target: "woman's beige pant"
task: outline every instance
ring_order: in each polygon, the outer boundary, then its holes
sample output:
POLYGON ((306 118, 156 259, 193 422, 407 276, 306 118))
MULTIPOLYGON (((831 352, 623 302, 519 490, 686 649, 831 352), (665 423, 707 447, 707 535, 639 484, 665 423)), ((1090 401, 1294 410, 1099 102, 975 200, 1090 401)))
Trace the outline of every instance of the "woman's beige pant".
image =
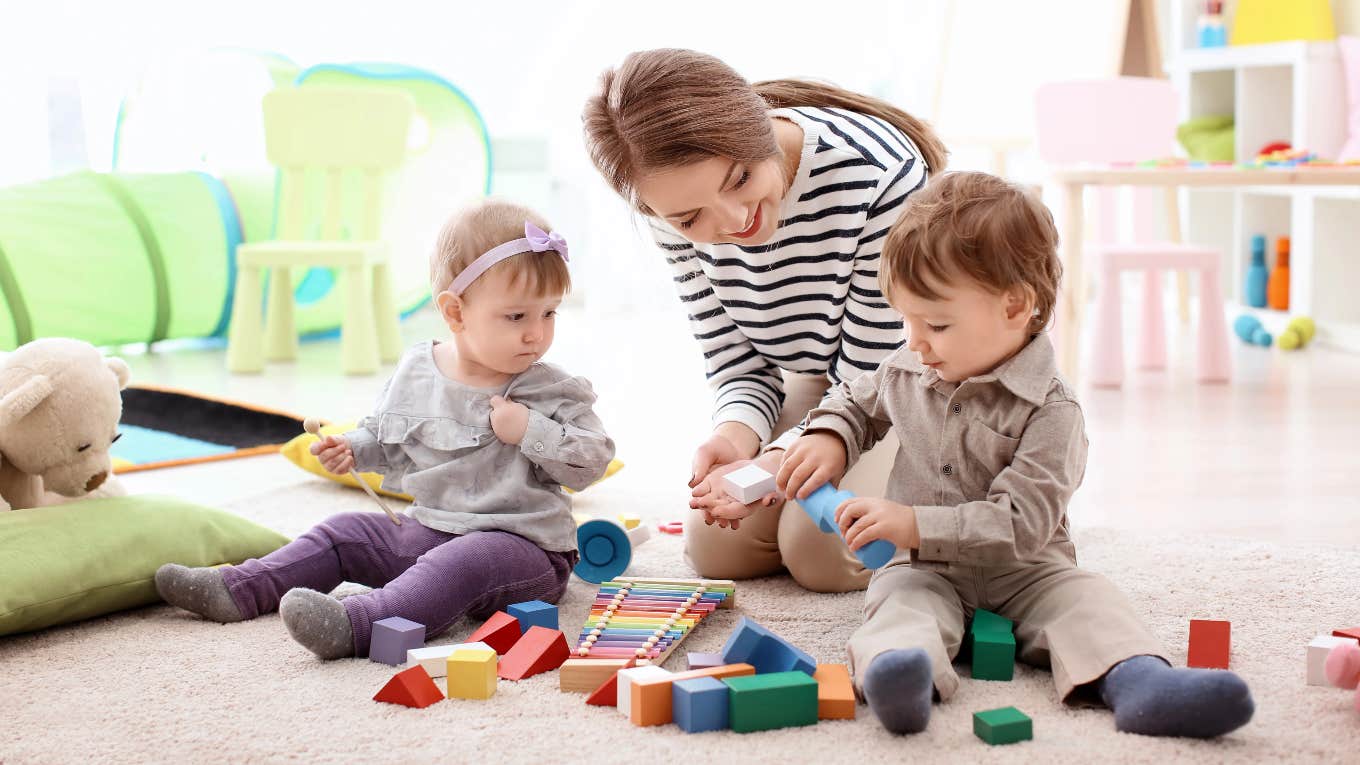
MULTIPOLYGON (((742 520, 737 530, 705 524, 701 512, 691 509, 685 526, 686 558, 701 577, 717 579, 744 579, 774 574, 786 569, 801 586, 816 592, 842 592, 865 589, 871 575, 849 551, 838 533, 823 533, 794 501, 762 509, 742 520)), ((858 496, 882 497, 899 442, 891 431, 886 438, 865 454, 838 485, 858 496)), ((830 384, 824 376, 784 372, 785 403, 773 433, 777 436, 798 423, 821 399, 830 384)))

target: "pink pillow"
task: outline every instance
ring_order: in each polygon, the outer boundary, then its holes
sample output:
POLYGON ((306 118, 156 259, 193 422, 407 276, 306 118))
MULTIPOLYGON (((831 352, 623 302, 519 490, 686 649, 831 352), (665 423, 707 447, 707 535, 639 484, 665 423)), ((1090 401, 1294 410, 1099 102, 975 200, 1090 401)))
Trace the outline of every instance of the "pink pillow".
POLYGON ((1339 161, 1360 160, 1360 37, 1340 36, 1338 42, 1344 71, 1347 112, 1347 138, 1340 152, 1339 161))

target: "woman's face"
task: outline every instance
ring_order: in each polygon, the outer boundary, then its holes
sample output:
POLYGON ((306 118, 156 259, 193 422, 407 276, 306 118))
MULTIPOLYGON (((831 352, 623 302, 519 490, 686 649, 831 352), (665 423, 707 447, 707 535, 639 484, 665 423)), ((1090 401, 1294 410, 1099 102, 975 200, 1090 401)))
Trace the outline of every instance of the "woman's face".
POLYGON ((786 185, 778 154, 768 159, 753 163, 747 163, 716 157, 654 173, 641 179, 636 189, 643 203, 690 241, 701 244, 724 243, 752 246, 769 242, 778 227, 778 216, 786 185))

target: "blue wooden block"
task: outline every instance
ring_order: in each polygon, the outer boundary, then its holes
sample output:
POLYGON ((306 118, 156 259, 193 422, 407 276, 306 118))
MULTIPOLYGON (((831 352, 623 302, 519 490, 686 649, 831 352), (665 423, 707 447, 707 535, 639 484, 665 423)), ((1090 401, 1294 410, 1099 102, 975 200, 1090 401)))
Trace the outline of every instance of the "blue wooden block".
POLYGON ((701 677, 674 682, 672 686, 673 721, 683 730, 690 733, 727 729, 729 724, 729 691, 727 685, 713 677, 701 677))
POLYGON ((407 651, 424 647, 426 629, 424 625, 399 617, 390 617, 373 623, 371 629, 369 656, 371 660, 395 666, 403 664, 407 659, 407 651))
POLYGON ((816 672, 816 662, 810 654, 794 646, 782 638, 747 617, 742 617, 725 644, 722 652, 723 664, 747 663, 754 666, 757 674, 793 671, 801 671, 811 676, 816 672))
POLYGON ((559 630, 559 617, 557 607, 542 601, 536 600, 511 605, 505 610, 508 614, 518 620, 522 634, 526 633, 531 626, 540 626, 554 630, 559 630))
MULTIPOLYGON (((799 505, 823 533, 841 533, 835 521, 835 510, 844 502, 855 497, 850 491, 838 490, 828 482, 814 491, 806 498, 798 501, 799 505)), ((886 540, 878 539, 865 545, 853 553, 867 569, 881 568, 897 553, 896 547, 886 540)))

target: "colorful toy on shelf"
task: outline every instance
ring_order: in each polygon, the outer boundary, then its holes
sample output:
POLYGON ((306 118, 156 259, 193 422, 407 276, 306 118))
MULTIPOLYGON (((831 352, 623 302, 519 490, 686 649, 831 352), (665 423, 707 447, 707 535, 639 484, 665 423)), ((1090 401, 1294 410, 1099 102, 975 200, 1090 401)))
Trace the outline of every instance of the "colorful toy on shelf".
POLYGON ((561 691, 588 692, 596 690, 630 662, 660 664, 713 610, 735 606, 735 584, 728 580, 692 580, 630 578, 603 583, 577 639, 573 657, 562 665, 559 678, 561 691))
POLYGON ((1348 639, 1345 643, 1334 646, 1328 655, 1325 664, 1326 679, 1333 686, 1348 690, 1356 690, 1354 704, 1356 711, 1360 712, 1360 675, 1360 645, 1348 639))
POLYGON ((1192 619, 1190 623, 1187 667, 1223 669, 1228 669, 1230 660, 1231 630, 1231 622, 1218 620, 1198 620, 1192 619))
POLYGON ((1270 275, 1267 287, 1267 302, 1269 307, 1279 310, 1288 310, 1289 306, 1290 286, 1289 262, 1290 258, 1290 239, 1286 237, 1279 237, 1276 241, 1276 261, 1275 266, 1270 275))
POLYGON ((1269 275, 1265 262, 1266 237, 1260 234, 1252 236, 1251 243, 1250 264, 1246 273, 1244 289, 1244 294, 1247 305, 1263 309, 1267 304, 1267 286, 1269 275))
POLYGON ((1013 707, 1007 707, 975 713, 973 717, 975 735, 991 745, 1009 744, 1033 739, 1032 721, 1027 715, 1013 707))
POLYGON ((1266 331, 1257 317, 1249 314, 1240 315, 1234 322, 1233 328, 1236 335, 1243 341, 1249 344, 1269 347, 1273 341, 1273 337, 1266 331))
POLYGON ((1230 43, 1235 46, 1295 40, 1334 40, 1336 35, 1330 0, 1239 0, 1235 9, 1230 43))
MULTIPOLYGON (((828 483, 818 488, 805 499, 797 501, 801 508, 817 523, 820 530, 825 533, 841 533, 835 519, 835 511, 844 502, 855 497, 850 491, 838 490, 828 483)), ((886 540, 879 539, 868 543, 854 553, 864 566, 869 569, 878 569, 887 563, 897 551, 894 545, 886 540)))
POLYGON ((1223 5, 1222 0, 1206 0, 1205 5, 1205 12, 1198 19, 1198 44, 1200 48, 1222 47, 1227 45, 1227 32, 1223 17, 1223 5))
POLYGON ((1278 344, 1282 350, 1295 350, 1309 343, 1316 334, 1316 324, 1310 317, 1300 316, 1291 320, 1284 331, 1279 335, 1278 344))

